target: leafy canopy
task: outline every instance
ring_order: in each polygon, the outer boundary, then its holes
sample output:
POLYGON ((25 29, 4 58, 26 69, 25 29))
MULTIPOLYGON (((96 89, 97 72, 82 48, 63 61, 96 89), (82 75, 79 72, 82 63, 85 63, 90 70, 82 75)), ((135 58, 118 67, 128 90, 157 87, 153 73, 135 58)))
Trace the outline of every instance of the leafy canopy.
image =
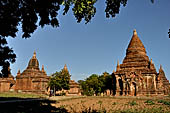
POLYGON ((64 70, 62 70, 59 72, 57 72, 51 75, 50 79, 48 84, 51 89, 54 89, 54 87, 56 91, 58 91, 63 90, 61 89, 68 90, 70 88, 69 85, 70 78, 71 76, 68 71, 67 71, 63 69, 64 70))
POLYGON ((101 75, 93 74, 84 80, 79 80, 78 83, 80 84, 80 88, 81 88, 83 92, 82 91, 83 95, 90 95, 90 96, 95 94, 97 95, 101 93, 103 93, 107 90, 111 90, 110 91, 113 89, 112 76, 113 75, 108 74, 110 73, 105 72, 101 75))
MULTIPOLYGON (((4 58, 0 57, 0 66, 2 67, 1 74, 7 76, 9 72, 7 70, 7 65, 9 66, 10 63, 14 63, 16 57, 14 53, 13 52, 12 48, 5 49, 3 42, 3 40, 6 40, 5 37, 16 37, 16 33, 18 32, 18 25, 22 26, 23 38, 29 38, 33 32, 37 29, 38 26, 44 27, 46 25, 50 25, 53 27, 59 27, 58 14, 61 9, 61 7, 64 7, 63 12, 63 16, 64 14, 65 16, 72 7, 73 14, 75 17, 78 23, 79 23, 83 20, 84 20, 86 24, 90 22, 92 18, 95 15, 96 11, 95 2, 96 4, 97 0, 0 0, 0 49, 0 53, 2 57, 4 58)), ((105 0, 106 6, 105 10, 106 16, 106 18, 115 17, 120 11, 120 7, 121 5, 126 6, 128 0, 105 0)), ((152 3, 155 0, 151 0, 152 3)), ((168 32, 170 38, 170 31, 169 33, 168 32)))
MULTIPOLYGON (((78 23, 79 23, 83 20, 87 23, 91 21, 92 17, 94 17, 94 16, 96 12, 95 4, 98 0, 0 0, 0 53, 0 65, 2 68, 0 75, 2 77, 7 77, 9 72, 8 73, 7 67, 9 67, 10 63, 14 63, 15 61, 16 56, 13 52, 12 48, 8 48, 6 40, 5 37, 16 37, 16 33, 18 32, 18 29, 19 24, 22 28, 23 35, 21 36, 24 38, 29 38, 33 32, 37 29, 38 26, 44 27, 46 25, 50 25, 53 27, 59 27, 58 14, 61 7, 64 7, 63 14, 64 15, 66 15, 70 8, 72 8, 73 14, 75 17, 78 23)), ((125 7, 125 5, 127 0, 106 0, 107 7, 105 11, 107 15, 108 16, 105 17, 109 17, 108 15, 114 15, 118 12, 120 4, 124 4, 125 7), (112 7, 115 2, 115 8, 112 7)))

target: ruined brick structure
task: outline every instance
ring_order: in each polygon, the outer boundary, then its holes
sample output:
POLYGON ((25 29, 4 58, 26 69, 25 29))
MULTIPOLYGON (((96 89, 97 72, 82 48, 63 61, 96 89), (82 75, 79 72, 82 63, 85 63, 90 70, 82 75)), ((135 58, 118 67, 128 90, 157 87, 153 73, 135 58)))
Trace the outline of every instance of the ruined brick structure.
MULTIPOLYGON (((5 92, 9 91, 15 87, 13 87, 15 83, 14 77, 10 74, 12 73, 9 73, 8 77, 4 77, 0 78, 0 92, 5 92)), ((9 70, 10 71, 10 68, 8 68, 9 70)))
POLYGON ((145 48, 138 36, 136 30, 134 30, 132 38, 130 42, 126 51, 126 55, 124 59, 122 64, 118 64, 120 63, 118 61, 116 72, 113 72, 114 95, 129 95, 133 96, 148 95, 168 95, 170 92, 170 86, 169 82, 166 78, 165 74, 162 68, 162 66, 160 66, 159 73, 157 73, 153 62, 152 63, 152 59, 149 60, 149 57, 147 56, 145 48))
POLYGON ((66 93, 66 95, 72 96, 75 95, 81 95, 80 87, 78 83, 77 84, 74 80, 70 80, 69 84, 70 88, 66 93))
POLYGON ((15 90, 17 91, 20 90, 24 92, 28 92, 41 93, 45 93, 47 91, 47 87, 49 78, 46 73, 44 69, 44 67, 42 64, 42 68, 40 71, 39 67, 39 63, 36 57, 36 54, 35 51, 33 56, 30 60, 27 68, 21 73, 20 74, 20 69, 18 72, 16 78, 15 90))

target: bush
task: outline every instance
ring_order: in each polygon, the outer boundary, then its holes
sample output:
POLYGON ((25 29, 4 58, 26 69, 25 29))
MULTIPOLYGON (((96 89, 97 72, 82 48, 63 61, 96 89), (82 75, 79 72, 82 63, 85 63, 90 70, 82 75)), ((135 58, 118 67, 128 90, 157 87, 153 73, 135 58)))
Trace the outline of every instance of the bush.
POLYGON ((147 100, 143 103, 145 103, 149 105, 154 105, 155 103, 151 100, 147 100))
POLYGON ((112 105, 116 105, 118 103, 114 102, 113 101, 112 105))
POLYGON ((129 102, 128 104, 132 106, 137 105, 136 101, 132 100, 134 101, 129 102))
POLYGON ((170 107, 170 101, 160 100, 158 100, 158 103, 161 103, 165 105, 169 105, 170 107))

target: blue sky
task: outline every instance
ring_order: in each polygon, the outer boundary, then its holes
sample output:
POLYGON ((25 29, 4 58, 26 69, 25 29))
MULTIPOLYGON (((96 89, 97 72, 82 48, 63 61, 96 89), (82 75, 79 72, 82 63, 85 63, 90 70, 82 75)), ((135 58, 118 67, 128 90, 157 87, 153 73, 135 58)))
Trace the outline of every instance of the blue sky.
POLYGON ((121 7, 120 14, 117 15, 116 18, 110 19, 105 18, 105 11, 104 13, 105 5, 105 0, 98 0, 96 5, 97 9, 97 13, 90 23, 86 25, 82 21, 80 24, 76 23, 75 17, 73 15, 71 9, 66 16, 59 15, 60 28, 53 28, 49 26, 42 28, 38 28, 32 35, 30 39, 21 39, 22 33, 20 30, 17 34, 17 37, 13 39, 8 37, 8 45, 13 48, 17 56, 16 62, 11 65, 11 69, 12 75, 16 76, 18 69, 20 69, 22 73, 26 68, 31 57, 32 57, 34 50, 36 51, 38 60, 39 60, 40 70, 43 64, 48 75, 61 70, 66 63, 72 76, 72 79, 77 80, 84 79, 92 74, 101 74, 106 71, 110 73, 116 69, 117 60, 122 63, 128 45, 133 33, 133 29, 137 30, 138 35, 142 41, 146 49, 148 55, 153 61, 157 70, 158 70, 161 63, 168 79, 170 80, 170 54, 169 50, 170 46, 170 40, 168 37, 168 30, 170 27, 170 0, 155 0, 155 3, 153 4, 148 0, 128 0, 127 7, 121 7))

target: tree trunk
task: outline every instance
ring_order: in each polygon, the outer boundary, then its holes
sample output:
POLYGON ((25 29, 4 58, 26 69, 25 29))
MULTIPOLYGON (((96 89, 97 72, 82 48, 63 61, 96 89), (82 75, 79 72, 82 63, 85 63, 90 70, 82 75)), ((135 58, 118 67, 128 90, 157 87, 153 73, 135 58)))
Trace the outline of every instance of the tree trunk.
POLYGON ((55 90, 55 86, 54 88, 54 97, 56 92, 55 90))

